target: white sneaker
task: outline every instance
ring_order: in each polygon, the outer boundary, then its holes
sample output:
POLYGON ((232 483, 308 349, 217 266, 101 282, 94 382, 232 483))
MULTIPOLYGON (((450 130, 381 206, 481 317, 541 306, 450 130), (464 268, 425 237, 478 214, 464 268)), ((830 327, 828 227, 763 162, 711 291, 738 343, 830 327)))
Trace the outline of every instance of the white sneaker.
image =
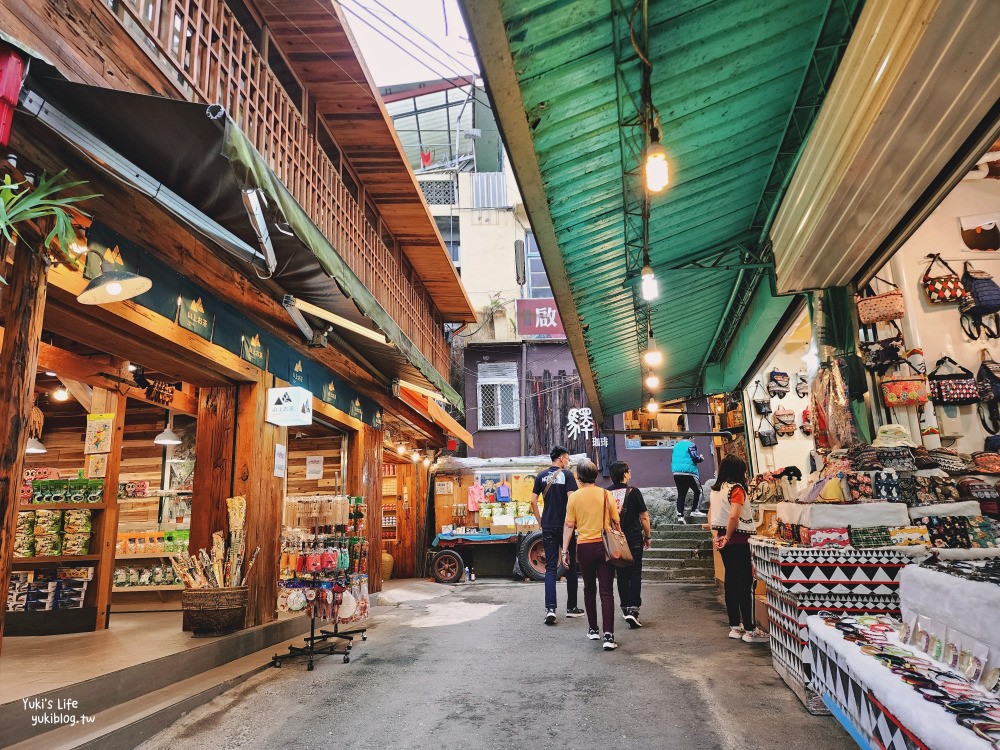
POLYGON ((602 646, 603 650, 608 651, 615 650, 618 646, 614 638, 614 635, 610 633, 604 633, 602 646))
POLYGON ((737 640, 742 639, 746 631, 742 626, 737 626, 735 627, 731 627, 728 636, 731 639, 735 639, 737 640))
POLYGON ((765 643, 769 642, 769 635, 758 628, 755 628, 755 630, 751 632, 745 632, 742 636, 742 641, 749 643, 765 643))
POLYGON ((702 518, 707 517, 707 514, 703 512, 697 511, 693 511, 689 514, 693 517, 697 517, 702 518))

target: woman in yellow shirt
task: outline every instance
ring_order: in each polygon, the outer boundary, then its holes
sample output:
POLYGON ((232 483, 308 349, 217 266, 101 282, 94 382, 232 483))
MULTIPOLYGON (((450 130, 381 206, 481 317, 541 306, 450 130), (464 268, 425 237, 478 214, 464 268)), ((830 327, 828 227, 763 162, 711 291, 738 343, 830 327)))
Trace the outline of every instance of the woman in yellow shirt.
POLYGON ((584 583, 584 602, 589 625, 588 638, 595 641, 601 638, 597 623, 596 598, 599 589, 602 611, 603 637, 603 649, 609 651, 618 648, 614 638, 614 624, 613 569, 606 559, 602 534, 607 525, 619 531, 620 518, 616 503, 612 502, 606 490, 595 485, 599 470, 593 462, 583 461, 577 466, 578 490, 570 494, 567 505, 563 538, 563 564, 569 566, 568 550, 573 531, 577 532, 577 560, 584 583))

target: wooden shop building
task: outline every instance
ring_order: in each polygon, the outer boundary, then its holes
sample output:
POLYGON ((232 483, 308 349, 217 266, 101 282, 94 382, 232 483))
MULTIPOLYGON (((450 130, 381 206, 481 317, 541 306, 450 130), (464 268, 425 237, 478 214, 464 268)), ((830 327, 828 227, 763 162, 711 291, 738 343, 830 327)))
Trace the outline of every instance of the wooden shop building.
POLYGON ((19 570, 70 564, 94 569, 78 610, 7 612, 8 634, 108 629, 119 606, 140 610, 179 597, 178 584, 158 576, 140 583, 118 580, 123 570, 168 557, 170 548, 125 540, 130 531, 157 530, 196 551, 227 525, 226 497, 247 497, 246 544, 262 549, 249 580, 248 628, 275 620, 285 495, 344 494, 365 498, 371 591, 380 590, 384 492, 387 488, 394 517, 409 521, 387 540, 398 576, 416 574, 415 533, 426 502, 426 459, 465 432, 437 401, 463 411, 462 399, 448 384, 449 354, 445 325, 472 322, 475 315, 337 3, 173 0, 13 0, 0 6, 0 133, 7 157, 0 168, 24 188, 66 169, 65 180, 83 181, 65 194, 98 194, 72 207, 79 262, 65 262, 45 245, 46 219, 21 225, 4 247, 0 375, 0 582, 6 591, 19 570), (28 481, 73 480, 43 498, 42 508, 63 509, 74 492, 96 492, 88 554, 15 557, 19 507, 32 496, 28 481), (312 424, 289 428, 268 421, 269 388, 302 387, 311 394, 312 424))

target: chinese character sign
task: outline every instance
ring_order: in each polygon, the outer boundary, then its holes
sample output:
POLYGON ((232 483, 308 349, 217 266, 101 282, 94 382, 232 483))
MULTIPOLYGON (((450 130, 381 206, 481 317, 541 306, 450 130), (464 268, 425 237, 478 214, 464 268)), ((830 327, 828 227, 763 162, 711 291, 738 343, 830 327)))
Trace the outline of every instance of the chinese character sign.
POLYGON ((571 408, 567 414, 567 433, 569 440, 577 440, 582 433, 584 440, 588 439, 593 431, 594 423, 591 408, 571 408))
POLYGON ((601 436, 597 437, 592 437, 592 446, 596 448, 607 448, 609 444, 609 440, 607 436, 601 436))
POLYGON ((517 331, 520 336, 539 335, 547 335, 560 338, 565 337, 565 333, 559 313, 554 300, 550 298, 540 298, 536 299, 516 299, 516 309, 517 331))

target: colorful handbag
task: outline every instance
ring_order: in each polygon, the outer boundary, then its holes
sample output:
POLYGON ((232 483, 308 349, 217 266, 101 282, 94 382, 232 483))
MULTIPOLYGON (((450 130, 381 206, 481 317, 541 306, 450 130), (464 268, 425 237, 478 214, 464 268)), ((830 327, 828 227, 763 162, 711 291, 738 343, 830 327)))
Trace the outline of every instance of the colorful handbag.
POLYGON ((890 527, 889 532, 892 546, 918 546, 916 545, 929 546, 931 543, 929 533, 926 525, 911 525, 907 526, 890 527))
POLYGON ((933 370, 928 374, 929 394, 930 400, 936 404, 945 405, 963 405, 974 404, 979 401, 979 394, 976 377, 971 371, 957 364, 954 360, 947 356, 943 356, 936 362, 933 370), (948 364, 959 372, 948 374, 939 371, 948 364))
POLYGON ((794 435, 796 428, 795 420, 796 422, 795 412, 790 409, 781 408, 776 410, 774 414, 775 420, 774 426, 778 435, 785 436, 794 435))
POLYGON ((966 291, 959 276, 955 272, 939 254, 928 255, 930 262, 926 270, 922 281, 925 293, 930 303, 935 304, 957 302, 966 295, 966 291), (948 270, 948 274, 940 276, 930 276, 931 270, 936 263, 940 263, 948 270))
POLYGON ((972 454, 971 458, 976 471, 980 473, 993 474, 1000 474, 1000 454, 986 451, 979 451, 972 454))
POLYGON ((892 364, 896 366, 906 365, 913 371, 914 375, 883 375, 881 379, 881 389, 884 405, 889 408, 925 405, 929 399, 926 376, 918 371, 908 360, 902 359, 892 364))
POLYGON ((965 262, 961 281, 966 293, 961 300, 961 309, 964 316, 981 317, 1000 312, 1000 286, 993 279, 991 274, 975 269, 970 262, 965 262))
POLYGON ((939 468, 950 474, 964 474, 974 470, 974 465, 969 456, 957 452, 951 449, 940 447, 928 451, 928 456, 937 463, 939 468))
POLYGON ((875 276, 872 283, 863 288, 856 297, 856 303, 860 322, 865 325, 893 320, 901 319, 905 313, 905 306, 902 294, 897 285, 875 276), (881 282, 892 288, 889 291, 877 294, 872 284, 877 281, 881 282))
POLYGON ((982 349, 982 362, 976 376, 976 381, 980 400, 984 402, 1000 401, 1000 362, 995 361, 986 349, 982 349))
POLYGON ((859 340, 861 356, 865 369, 876 374, 882 374, 903 359, 906 349, 905 340, 900 332, 896 335, 888 338, 871 341, 859 340))
POLYGON ((891 469, 897 472, 911 472, 916 470, 916 465, 914 461, 911 449, 902 446, 894 447, 876 448, 876 454, 879 464, 886 469, 891 469))
POLYGON ((956 480, 951 478, 939 477, 931 477, 931 484, 938 503, 952 503, 961 501, 962 498, 956 480))
POLYGON ((983 501, 984 500, 1000 500, 1000 490, 995 486, 985 481, 975 478, 969 477, 958 480, 958 487, 961 498, 969 500, 983 501))
POLYGON ((770 397, 783 398, 790 391, 790 379, 788 373, 773 369, 768 376, 768 381, 766 391, 770 397))
POLYGON ((804 435, 808 436, 812 434, 812 427, 810 413, 810 408, 808 407, 802 410, 800 429, 804 435))
POLYGON ((850 543, 855 549, 866 549, 893 546, 889 531, 889 527, 885 526, 874 526, 870 527, 848 527, 850 543))

